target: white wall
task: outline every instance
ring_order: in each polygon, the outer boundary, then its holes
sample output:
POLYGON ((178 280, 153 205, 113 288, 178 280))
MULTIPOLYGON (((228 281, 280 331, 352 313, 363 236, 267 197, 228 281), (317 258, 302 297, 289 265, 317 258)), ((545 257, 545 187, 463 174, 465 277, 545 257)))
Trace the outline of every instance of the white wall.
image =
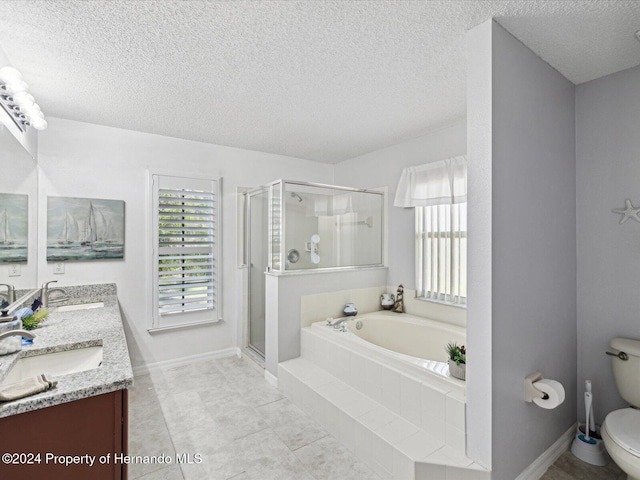
MULTIPOLYGON (((270 274, 266 275, 266 351, 265 366, 268 371, 277 377, 277 363, 300 356, 300 334, 302 314, 302 297, 307 295, 330 292, 349 291, 357 290, 356 295, 364 289, 368 292, 374 287, 383 288, 387 275, 387 268, 380 268, 357 270, 329 271, 286 275, 278 275, 270 274)), ((379 299, 379 289, 375 294, 375 300, 379 299)), ((333 299, 337 301, 338 295, 333 299)))
MULTIPOLYGON (((475 263, 469 275, 469 361, 473 366, 475 348, 481 352, 481 361, 486 362, 487 345, 477 345, 476 331, 487 328, 491 333, 489 377, 485 377, 478 367, 470 369, 468 379, 470 417, 482 414, 473 405, 475 393, 485 391, 491 384, 491 450, 492 480, 512 480, 562 435, 576 421, 576 354, 575 156, 574 86, 494 21, 476 28, 470 35, 470 49, 491 64, 490 77, 486 64, 470 62, 468 72, 470 165, 469 175, 470 205, 469 216, 475 218, 469 225, 469 258, 490 251, 490 263, 475 263), (524 401, 524 376, 539 370, 545 377, 558 379, 566 389, 568 399, 555 410, 545 410, 524 401), (488 295, 492 300, 480 299, 481 310, 474 307, 477 295, 488 295), (490 278, 491 291, 487 293, 486 278, 490 278), (472 113, 472 107, 485 110, 472 113), (474 146, 480 146, 480 152, 473 152, 474 146)), ((475 424, 468 433, 468 446, 487 441, 488 431, 478 431, 475 424)))
MULTIPOLYGON (((393 207, 393 204, 400 175, 404 168, 465 154, 466 150, 466 119, 461 119, 454 124, 434 131, 415 139, 345 161, 335 165, 335 180, 337 184, 361 188, 368 188, 388 186, 388 259, 389 273, 387 285, 396 285, 403 284, 406 290, 415 290, 415 228, 414 209, 393 207)), ((434 309, 431 316, 426 306, 424 315, 437 317, 441 309, 434 309)))
POLYGON ((467 73, 469 77, 467 82, 468 164, 468 199, 467 304, 467 349, 470 361, 467 365, 466 417, 467 435, 467 455, 486 468, 491 468, 492 462, 492 365, 492 213, 492 73, 492 36, 493 22, 486 22, 467 32, 467 73))
POLYGON ((625 200, 630 198, 635 208, 640 206, 640 66, 577 86, 576 94, 577 180, 578 336, 578 417, 583 418, 582 396, 584 380, 589 379, 593 382, 596 422, 601 423, 607 413, 627 405, 618 395, 612 375, 610 357, 605 357, 609 339, 617 336, 640 338, 640 297, 637 292, 640 281, 640 224, 630 219, 620 226, 620 216, 611 210, 625 208, 625 200))
POLYGON ((327 183, 333 183, 333 166, 281 156, 160 136, 54 118, 50 118, 48 129, 41 134, 39 149, 39 212, 46 212, 47 196, 68 196, 124 200, 126 204, 126 243, 124 260, 85 262, 66 262, 66 274, 53 276, 52 265, 46 263, 46 215, 39 215, 39 282, 56 279, 63 285, 115 282, 124 315, 132 363, 136 366, 214 351, 240 344, 242 301, 241 294, 242 272, 237 269, 236 188, 240 186, 257 186, 282 177, 327 183), (151 287, 147 277, 150 248, 145 237, 147 222, 146 172, 148 168, 223 176, 223 274, 222 283, 224 291, 223 322, 216 325, 149 335, 147 331, 149 324, 149 294, 151 287))

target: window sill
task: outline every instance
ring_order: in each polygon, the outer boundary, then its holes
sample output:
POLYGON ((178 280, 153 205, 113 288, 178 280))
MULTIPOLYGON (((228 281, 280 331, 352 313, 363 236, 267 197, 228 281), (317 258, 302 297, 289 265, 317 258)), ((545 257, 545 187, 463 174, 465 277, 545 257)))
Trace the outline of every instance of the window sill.
POLYGON ((171 325, 160 327, 154 327, 147 329, 149 334, 153 334, 180 329, 184 329, 197 327, 215 324, 220 322, 221 318, 220 320, 210 320, 199 322, 186 323, 171 325))
POLYGON ((416 296, 415 299, 421 301, 428 302, 451 307, 458 308, 466 310, 467 306, 466 303, 464 304, 453 303, 441 300, 438 300, 424 297, 420 297, 416 296))

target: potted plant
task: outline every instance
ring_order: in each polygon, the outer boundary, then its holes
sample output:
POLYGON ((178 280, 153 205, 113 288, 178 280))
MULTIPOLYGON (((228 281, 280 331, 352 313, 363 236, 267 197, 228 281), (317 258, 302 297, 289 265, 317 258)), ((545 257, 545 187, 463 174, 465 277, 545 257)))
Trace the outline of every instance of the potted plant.
POLYGON ((462 380, 466 380, 466 350, 464 345, 458 346, 456 342, 450 343, 447 344, 445 349, 449 357, 448 362, 450 374, 454 377, 462 380))

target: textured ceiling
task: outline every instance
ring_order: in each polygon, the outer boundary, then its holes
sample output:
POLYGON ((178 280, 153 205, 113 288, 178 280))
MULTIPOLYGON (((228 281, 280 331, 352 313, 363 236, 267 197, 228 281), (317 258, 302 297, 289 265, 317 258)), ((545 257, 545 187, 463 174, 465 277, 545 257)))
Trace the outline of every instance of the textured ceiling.
POLYGON ((23 74, 46 115, 333 163, 413 138, 465 115, 465 31, 492 17, 576 84, 640 64, 640 44, 633 35, 640 27, 640 2, 634 1, 350 1, 57 1, 0 1, 0 45, 23 74))

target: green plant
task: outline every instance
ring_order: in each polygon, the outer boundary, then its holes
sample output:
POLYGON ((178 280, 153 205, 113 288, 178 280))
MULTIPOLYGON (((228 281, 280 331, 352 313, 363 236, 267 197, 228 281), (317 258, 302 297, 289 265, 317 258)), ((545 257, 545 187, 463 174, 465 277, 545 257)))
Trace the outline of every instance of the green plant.
POLYGON ((28 317, 22 318, 22 323, 23 329, 29 331, 34 329, 38 327, 41 322, 48 316, 49 312, 45 309, 40 309, 32 315, 28 317))
POLYGON ((466 364, 466 349, 464 345, 459 346, 456 342, 450 343, 446 345, 445 349, 450 359, 456 362, 456 365, 466 364))

